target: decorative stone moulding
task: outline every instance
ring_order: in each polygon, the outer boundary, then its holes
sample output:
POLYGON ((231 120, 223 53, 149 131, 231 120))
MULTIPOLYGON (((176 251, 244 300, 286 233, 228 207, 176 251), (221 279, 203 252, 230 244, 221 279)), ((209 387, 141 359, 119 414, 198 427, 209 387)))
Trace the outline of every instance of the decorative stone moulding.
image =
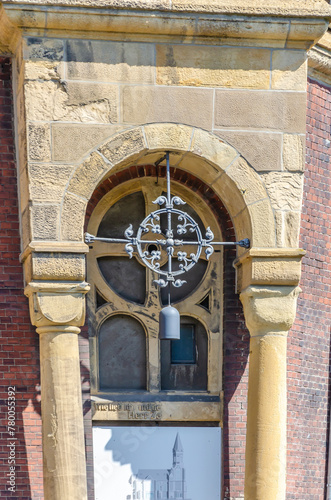
POLYGON ((319 40, 319 43, 308 52, 308 75, 313 78, 324 82, 330 85, 331 83, 331 29, 329 29, 327 33, 319 40))
POLYGON ((245 289, 251 285, 255 286, 271 284, 277 286, 298 286, 301 275, 301 261, 306 252, 302 249, 278 248, 263 249, 261 248, 252 248, 246 252, 233 263, 237 269, 237 286, 238 292, 245 289))
MULTIPOLYGON (((331 9, 326 1, 294 0, 290 1, 251 1, 213 0, 208 2, 180 0, 175 1, 165 0, 146 0, 139 2, 132 0, 85 1, 73 0, 52 1, 28 0, 24 2, 14 0, 8 1, 4 0, 3 6, 12 25, 25 31, 38 34, 41 30, 53 33, 76 32, 80 37, 87 32, 89 37, 105 38, 122 33, 130 33, 130 37, 139 36, 150 37, 154 35, 169 37, 206 37, 224 41, 240 40, 240 45, 245 40, 258 45, 309 49, 323 35, 331 18, 331 9)), ((0 30, 3 46, 10 45, 7 30, 0 30)))
MULTIPOLYGON (((61 325, 73 327, 78 327, 84 325, 85 313, 85 302, 84 297, 89 289, 89 285, 85 282, 69 282, 65 283, 57 282, 35 282, 30 283, 25 289, 25 294, 29 299, 31 323, 38 327, 58 327, 62 332, 63 328, 61 325)), ((75 332, 79 333, 80 329, 76 328, 75 332)))

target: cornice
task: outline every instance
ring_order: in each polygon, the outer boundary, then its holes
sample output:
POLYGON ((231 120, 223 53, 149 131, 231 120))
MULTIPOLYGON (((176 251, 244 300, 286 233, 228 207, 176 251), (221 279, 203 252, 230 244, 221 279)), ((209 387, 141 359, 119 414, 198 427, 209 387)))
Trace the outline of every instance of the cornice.
POLYGON ((306 17, 321 18, 331 18, 331 8, 329 4, 326 0, 56 0, 24 0, 3 0, 4 5, 38 6, 43 7, 51 6, 56 8, 63 7, 73 7, 106 9, 152 11, 157 10, 171 12, 186 12, 218 14, 231 14, 261 16, 277 16, 301 18, 306 17))
POLYGON ((316 79, 325 83, 331 86, 331 30, 329 30, 321 39, 317 45, 311 49, 308 53, 308 74, 310 78, 316 79))
POLYGON ((213 40, 217 43, 225 43, 271 46, 283 48, 309 49, 324 35, 331 17, 331 6, 324 1, 306 0, 282 0, 278 1, 246 0, 207 0, 203 2, 199 0, 72 0, 53 1, 49 0, 28 0, 24 2, 16 0, 6 0, 2 2, 0 22, 0 48, 13 51, 13 47, 10 41, 22 31, 33 36, 73 36, 105 39, 113 37, 139 38, 149 40, 154 37, 186 38, 195 39, 213 40))
POLYGON ((0 54, 10 54, 15 53, 17 47, 19 42, 21 33, 9 20, 6 14, 4 7, 0 3, 0 54))

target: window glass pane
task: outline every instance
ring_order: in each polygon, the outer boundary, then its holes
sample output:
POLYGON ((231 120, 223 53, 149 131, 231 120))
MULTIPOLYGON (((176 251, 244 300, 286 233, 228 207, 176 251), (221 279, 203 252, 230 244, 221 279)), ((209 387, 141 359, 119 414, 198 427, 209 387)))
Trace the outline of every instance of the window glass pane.
POLYGON ((134 234, 136 234, 140 224, 145 217, 145 200, 142 192, 137 192, 128 195, 116 202, 107 212, 104 216, 100 224, 97 235, 99 237, 104 236, 102 237, 124 238, 124 232, 132 223, 134 234))
MULTIPOLYGON (((191 270, 184 274, 175 277, 188 282, 180 287, 176 288, 171 285, 171 302, 175 303, 185 299, 188 296, 200 285, 208 266, 208 262, 206 260, 200 259, 194 266, 191 270)), ((162 305, 166 305, 168 302, 168 286, 160 290, 161 297, 161 301, 162 305)), ((179 264, 178 259, 174 258, 172 262, 173 262, 173 270, 175 271, 179 269, 179 264)), ((168 266, 164 265, 161 269, 163 270, 167 270, 168 266)))
POLYGON ((100 388, 105 390, 110 389, 116 390, 125 389, 129 390, 138 389, 146 389, 146 337, 144 329, 138 321, 131 317, 126 315, 117 315, 109 318, 101 326, 99 334, 99 366, 100 388))
POLYGON ((181 347, 181 340, 169 341, 165 340, 161 342, 161 390, 187 390, 196 391, 207 390, 207 370, 208 348, 208 339, 206 330, 200 322, 194 318, 181 316, 181 334, 183 343, 181 347), (192 326, 194 334, 193 333, 194 358, 192 355, 192 326), (190 363, 187 359, 191 359, 190 363))
POLYGON ((98 257, 98 264, 101 272, 108 285, 120 296, 127 300, 129 300, 139 304, 144 304, 146 292, 146 274, 145 267, 138 262, 135 258, 130 259, 126 256, 122 257, 108 257, 98 257))
POLYGON ((194 325, 181 325, 180 332, 180 339, 171 341, 171 364, 186 364, 195 363, 196 359, 195 352, 195 336, 194 325))

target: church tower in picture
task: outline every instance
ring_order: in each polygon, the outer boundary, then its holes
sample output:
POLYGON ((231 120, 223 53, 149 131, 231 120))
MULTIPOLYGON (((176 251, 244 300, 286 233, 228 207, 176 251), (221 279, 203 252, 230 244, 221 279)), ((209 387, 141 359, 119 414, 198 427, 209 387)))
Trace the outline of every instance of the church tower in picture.
POLYGON ((184 452, 179 433, 177 434, 173 448, 173 459, 172 468, 168 469, 139 469, 137 475, 131 475, 130 481, 132 488, 132 495, 127 495, 127 500, 166 500, 170 499, 183 500, 191 500, 186 497, 186 478, 183 458, 184 452))

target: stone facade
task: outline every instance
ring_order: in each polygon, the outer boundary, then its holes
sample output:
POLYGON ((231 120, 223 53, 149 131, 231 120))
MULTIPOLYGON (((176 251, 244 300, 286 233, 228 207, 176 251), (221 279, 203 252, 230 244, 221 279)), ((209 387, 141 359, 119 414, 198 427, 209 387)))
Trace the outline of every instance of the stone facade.
MULTIPOLYGON (((247 236, 251 242, 250 250, 238 249, 236 261, 236 291, 241 294, 245 322, 251 336, 248 400, 246 390, 246 366, 242 366, 242 400, 236 397, 236 405, 225 399, 226 418, 219 414, 219 422, 226 425, 228 456, 225 460, 224 497, 251 500, 286 499, 286 336, 295 318, 301 271, 300 225, 304 188, 307 72, 329 84, 330 41, 328 33, 315 45, 327 30, 331 9, 324 1, 262 2, 246 3, 228 0, 221 2, 162 2, 136 4, 131 2, 25 1, 23 6, 14 0, 1 2, 0 11, 0 50, 13 55, 13 83, 21 241, 21 259, 24 269, 25 293, 29 297, 31 321, 40 337, 43 430, 44 498, 87 499, 78 339, 85 317, 85 296, 90 288, 85 281, 85 255, 89 249, 83 241, 84 224, 95 193, 115 176, 132 178, 130 169, 151 166, 168 150, 172 167, 202 181, 210 193, 223 203, 237 240, 247 236), (237 421, 239 436, 245 423, 247 399, 246 478, 243 486, 243 438, 236 452, 232 433, 237 421), (237 469, 230 464, 237 458, 239 479, 232 479, 237 469)), ((225 287, 224 301, 231 319, 231 290, 225 287)), ((1 142, 0 155, 12 155, 6 142, 1 142)), ((242 351, 247 356, 247 337, 244 329, 242 351)), ((0 103, 8 114, 8 101, 0 103)), ((330 111, 327 105, 321 106, 326 116, 330 111)), ((216 378, 217 366, 210 375, 216 378)), ((35 489, 34 498, 41 494, 35 489)))

